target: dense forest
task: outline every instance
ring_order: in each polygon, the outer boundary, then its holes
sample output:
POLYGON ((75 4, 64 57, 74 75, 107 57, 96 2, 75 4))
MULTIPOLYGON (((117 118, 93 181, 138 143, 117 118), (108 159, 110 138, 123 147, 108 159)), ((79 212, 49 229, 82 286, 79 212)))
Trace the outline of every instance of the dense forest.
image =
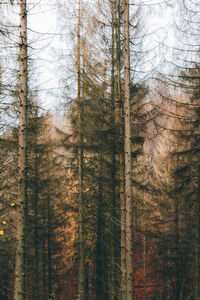
POLYGON ((198 0, 51 0, 2 0, 0 4, 0 218, 0 300, 9 300, 200 300, 200 59, 200 4, 198 0), (56 24, 53 31, 37 30, 34 24, 46 24, 48 13, 56 24), (47 75, 50 69, 54 77, 53 82, 47 75))

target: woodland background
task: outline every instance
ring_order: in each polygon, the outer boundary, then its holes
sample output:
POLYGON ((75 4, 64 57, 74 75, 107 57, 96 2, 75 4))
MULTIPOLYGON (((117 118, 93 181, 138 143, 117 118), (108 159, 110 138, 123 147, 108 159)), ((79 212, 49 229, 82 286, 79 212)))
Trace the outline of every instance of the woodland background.
POLYGON ((191 0, 141 1, 134 0, 52 1, 4 1, 0 2, 0 215, 0 300, 44 300, 49 299, 72 300, 79 299, 118 300, 200 300, 200 92, 200 2, 191 0), (29 17, 35 13, 35 7, 40 13, 49 11, 57 16, 57 31, 40 33, 30 28, 29 17), (59 89, 45 85, 46 75, 41 69, 46 62, 57 65, 56 75, 59 83, 59 89), (41 59, 40 55, 44 47, 52 49, 52 56, 41 59), (48 108, 48 97, 55 100, 54 109, 48 108), (57 44, 52 47, 51 42, 56 36, 57 44))

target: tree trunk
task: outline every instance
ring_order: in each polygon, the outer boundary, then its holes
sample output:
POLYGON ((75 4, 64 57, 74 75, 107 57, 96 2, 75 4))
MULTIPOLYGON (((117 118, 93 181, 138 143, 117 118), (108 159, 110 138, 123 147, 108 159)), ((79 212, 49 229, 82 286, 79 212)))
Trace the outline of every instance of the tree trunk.
POLYGON ((144 204, 143 219, 143 271, 144 275, 143 276, 144 280, 143 278, 144 288, 144 300, 148 299, 147 298, 147 290, 146 273, 146 218, 145 214, 146 202, 146 198, 145 200, 146 195, 144 193, 144 199, 143 206, 144 204))
POLYGON ((46 246, 45 248, 46 236, 46 204, 45 197, 43 197, 43 212, 42 219, 43 217, 42 224, 43 231, 42 248, 42 279, 43 285, 42 287, 43 299, 46 300, 47 296, 47 289, 46 272, 46 264, 47 266, 46 259, 46 246))
POLYGON ((16 256, 15 269, 15 281, 14 296, 14 300, 25 300, 26 296, 25 267, 25 261, 26 225, 27 203, 27 139, 26 135, 27 123, 27 57, 27 21, 26 0, 19 0, 20 10, 20 24, 19 61, 19 103, 20 101, 19 110, 19 157, 18 161, 19 175, 19 187, 18 214, 18 218, 16 238, 17 242, 16 256))
POLYGON ((89 275, 90 271, 89 266, 89 262, 86 262, 85 267, 85 289, 86 299, 89 300, 89 278, 90 280, 89 275))
POLYGON ((180 299, 181 291, 180 273, 180 259, 181 259, 179 255, 180 255, 180 246, 179 229, 179 209, 178 200, 179 199, 175 198, 175 230, 174 228, 175 235, 175 259, 176 257, 175 264, 175 295, 176 299, 180 299))
POLYGON ((49 193, 47 201, 47 205, 48 223, 48 292, 49 298, 52 294, 52 247, 51 230, 51 188, 50 188, 48 193, 49 193))
POLYGON ((112 112, 111 116, 112 136, 111 138, 112 142, 112 151, 111 155, 112 167, 111 173, 112 183, 112 199, 110 213, 110 288, 109 286, 110 292, 110 299, 112 300, 116 299, 116 289, 117 291, 116 282, 116 263, 115 259, 116 257, 116 253, 114 239, 116 232, 115 224, 113 220, 115 220, 116 216, 116 131, 115 126, 116 128, 115 119, 115 94, 114 96, 115 88, 115 5, 114 1, 110 1, 112 20, 111 27, 112 25, 112 36, 111 59, 111 100, 112 112))
POLYGON ((131 121, 130 98, 130 61, 129 38, 129 1, 125 0, 124 3, 124 86, 124 112, 125 134, 124 144, 125 160, 125 190, 126 212, 126 278, 127 300, 133 300, 133 228, 132 195, 132 179, 131 148, 131 121))
POLYGON ((101 152, 99 155, 99 172, 98 193, 97 214, 97 231, 96 252, 96 300, 101 300, 105 299, 104 297, 105 287, 104 289, 105 284, 104 279, 104 274, 103 270, 105 266, 103 259, 103 249, 105 248, 103 244, 103 229, 105 225, 103 213, 103 198, 102 179, 101 179, 103 171, 102 154, 101 152))
POLYGON ((121 0, 118 0, 117 11, 117 26, 116 30, 117 50, 117 92, 118 96, 117 111, 117 123, 119 126, 120 145, 119 160, 119 167, 120 189, 120 200, 121 222, 121 283, 120 285, 121 289, 119 298, 122 300, 126 300, 126 211, 125 204, 124 189, 125 191, 124 180, 125 175, 124 166, 124 141, 122 137, 124 137, 124 129, 123 110, 123 106, 121 94, 121 38, 120 34, 121 24, 121 0))
POLYGON ((78 107, 78 184, 79 206, 79 281, 78 286, 79 292, 78 290, 79 298, 80 300, 84 300, 85 298, 85 265, 84 242, 84 214, 83 191, 83 161, 82 132, 81 125, 82 127, 82 114, 81 91, 81 70, 80 55, 81 57, 80 48, 80 0, 79 0, 78 5, 78 19, 77 36, 78 40, 77 55, 77 79, 78 91, 77 95, 78 107))
POLYGON ((68 300, 69 299, 68 296, 68 274, 66 274, 65 277, 65 281, 64 288, 65 286, 64 296, 64 300, 68 300))
POLYGON ((33 299, 36 300, 38 299, 39 295, 39 245, 38 226, 38 158, 37 149, 35 149, 34 173, 35 181, 34 184, 34 261, 33 288, 33 299))
POLYGON ((200 186, 200 165, 198 168, 198 185, 197 202, 197 208, 196 225, 196 238, 195 255, 195 300, 199 300, 200 299, 199 292, 199 261, 200 251, 199 247, 200 243, 200 234, 199 230, 200 222, 200 197, 199 199, 200 193, 199 194, 200 186))

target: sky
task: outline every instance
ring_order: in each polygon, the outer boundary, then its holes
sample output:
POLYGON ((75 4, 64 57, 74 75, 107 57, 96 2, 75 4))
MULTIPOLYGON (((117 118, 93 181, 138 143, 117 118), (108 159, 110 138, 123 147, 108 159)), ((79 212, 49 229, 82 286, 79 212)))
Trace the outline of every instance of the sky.
MULTIPOLYGON (((40 99, 43 105, 43 107, 51 111, 53 109, 60 103, 61 93, 59 77, 59 71, 62 64, 57 55, 60 53, 59 48, 70 46, 66 42, 65 46, 62 40, 67 38, 59 34, 59 27, 57 23, 59 17, 56 12, 56 8, 51 0, 50 5, 48 0, 28 0, 28 27, 29 29, 28 34, 32 49, 31 54, 34 62, 33 67, 37 75, 33 83, 33 87, 40 89, 40 99)), ((164 11, 157 9, 156 13, 150 13, 149 4, 153 4, 154 9, 156 3, 165 2, 161 0, 135 0, 129 2, 139 4, 143 3, 148 15, 147 18, 149 23, 149 27, 151 31, 156 29, 155 34, 151 35, 151 40, 147 40, 147 47, 151 48, 153 44, 157 44, 161 43, 165 36, 165 42, 169 44, 173 44, 174 37, 170 28, 172 28, 172 17, 174 8, 170 6, 164 11), (164 28, 168 28, 168 33, 163 29, 164 28)), ((157 56, 157 62, 158 66, 163 57, 160 56, 167 54, 158 49, 159 53, 153 53, 153 55, 157 56)), ((18 8, 16 6, 12 8, 15 13, 18 8)), ((168 55, 171 55, 169 50, 168 55)))
MULTIPOLYGON (((29 35, 29 39, 34 41, 34 50, 36 47, 35 54, 37 69, 37 80, 39 84, 38 88, 41 90, 40 97, 41 95, 41 101, 43 105, 46 109, 50 110, 55 107, 58 103, 59 95, 59 87, 58 72, 57 68, 55 48, 59 47, 59 41, 60 37, 58 34, 57 18, 56 13, 49 4, 47 0, 42 0, 37 4, 29 11, 28 18, 28 28, 30 28, 29 35), (54 94, 58 95, 57 98, 54 94)), ((37 3, 36 1, 33 2, 37 3)))

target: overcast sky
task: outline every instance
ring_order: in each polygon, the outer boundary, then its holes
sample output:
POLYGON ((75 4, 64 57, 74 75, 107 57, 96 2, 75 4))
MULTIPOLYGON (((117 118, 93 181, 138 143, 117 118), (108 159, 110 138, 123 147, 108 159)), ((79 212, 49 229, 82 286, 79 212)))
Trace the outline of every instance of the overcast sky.
MULTIPOLYGON (((28 26, 33 32, 29 31, 29 40, 33 40, 34 55, 36 59, 37 71, 37 79, 40 84, 39 90, 42 90, 41 94, 42 102, 45 107, 49 109, 55 106, 57 101, 55 96, 51 94, 59 94, 59 84, 57 70, 56 57, 56 53, 54 53, 54 48, 59 46, 59 42, 58 29, 56 23, 57 20, 56 13, 53 9, 53 6, 49 4, 47 0, 42 0, 37 4, 29 11, 28 18, 28 26)), ((33 2, 37 3, 36 1, 33 2)))
MULTIPOLYGON (((43 90, 40 94, 43 105, 47 108, 50 109, 58 104, 60 96, 59 83, 59 67, 61 63, 58 59, 59 48, 65 46, 66 48, 70 45, 65 45, 61 41, 63 37, 59 35, 59 30, 57 24, 58 17, 56 13, 56 7, 53 7, 53 1, 43 0, 38 1, 36 0, 27 1, 29 10, 28 15, 28 26, 30 30, 28 33, 29 41, 31 41, 33 49, 32 53, 34 54, 33 58, 36 77, 35 86, 36 88, 39 83, 38 90, 43 90), (57 93, 58 97, 52 96, 57 93)), ((157 29, 156 33, 150 37, 150 41, 147 40, 147 47, 152 47, 153 44, 160 43, 165 37, 165 42, 169 44, 173 44, 174 38, 172 31, 172 15, 175 8, 169 5, 164 11, 157 9, 157 13, 152 13, 152 9, 149 9, 151 3, 155 9, 156 8, 155 3, 166 2, 161 0, 134 0, 135 5, 143 3, 147 13, 147 22, 149 22, 149 30, 157 29)), ((15 12, 19 8, 15 6, 13 9, 15 12)), ((164 59, 160 57, 157 62, 159 65, 159 60, 164 59)), ((170 57, 170 51, 166 54, 170 57)), ((161 55, 162 50, 158 50, 161 55)), ((65 35, 65 41, 68 39, 65 35)), ((16 17, 16 14, 12 15, 16 17)), ((92 3, 91 0, 88 2, 92 3)))

